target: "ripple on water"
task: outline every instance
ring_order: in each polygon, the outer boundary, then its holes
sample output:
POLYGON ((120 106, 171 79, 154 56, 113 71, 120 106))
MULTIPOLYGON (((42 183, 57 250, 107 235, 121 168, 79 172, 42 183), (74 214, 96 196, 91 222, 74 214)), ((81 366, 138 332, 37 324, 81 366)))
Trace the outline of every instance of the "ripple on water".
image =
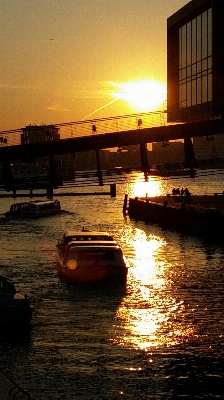
MULTIPOLYGON (((0 273, 12 279, 18 290, 29 295, 35 308, 30 330, 25 336, 0 335, 0 346, 1 366, 13 374, 16 381, 30 391, 36 400, 75 399, 152 399, 199 398, 224 398, 223 388, 224 332, 223 306, 224 300, 224 255, 222 247, 208 244, 195 238, 182 236, 173 232, 163 231, 160 227, 130 220, 122 214, 124 192, 119 188, 116 200, 106 196, 95 196, 83 201, 82 197, 62 198, 62 206, 71 212, 58 217, 49 218, 39 221, 17 222, 1 221, 1 234, 0 273), (55 267, 56 257, 56 244, 66 229, 82 229, 83 225, 89 229, 109 230, 122 246, 130 265, 126 286, 88 289, 66 285, 58 279, 55 267)), ((10 202, 3 199, 0 208, 5 212, 10 202)))

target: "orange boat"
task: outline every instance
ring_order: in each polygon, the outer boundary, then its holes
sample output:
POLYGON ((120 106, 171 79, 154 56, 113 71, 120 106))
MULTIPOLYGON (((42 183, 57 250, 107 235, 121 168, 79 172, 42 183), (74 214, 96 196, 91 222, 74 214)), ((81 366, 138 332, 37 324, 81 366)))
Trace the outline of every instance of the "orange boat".
POLYGON ((116 242, 111 235, 106 232, 86 231, 79 232, 75 231, 69 231, 64 234, 63 240, 57 244, 58 254, 58 258, 57 269, 60 276, 66 280, 75 283, 92 283, 106 281, 120 281, 126 279, 128 270, 127 263, 120 246, 116 242))

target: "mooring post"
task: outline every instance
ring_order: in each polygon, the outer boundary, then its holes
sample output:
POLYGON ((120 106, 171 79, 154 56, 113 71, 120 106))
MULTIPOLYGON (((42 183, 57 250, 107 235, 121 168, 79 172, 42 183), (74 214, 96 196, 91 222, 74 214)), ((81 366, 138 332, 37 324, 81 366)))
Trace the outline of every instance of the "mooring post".
POLYGON ((95 152, 96 156, 97 170, 97 174, 99 181, 99 185, 102 186, 103 186, 103 180, 101 167, 100 158, 99 149, 96 149, 95 152))
POLYGON ((127 210, 128 196, 129 195, 125 194, 123 206, 123 214, 125 215, 127 210))
POLYGON ((114 183, 110 185, 110 191, 111 197, 116 197, 116 184, 114 183))

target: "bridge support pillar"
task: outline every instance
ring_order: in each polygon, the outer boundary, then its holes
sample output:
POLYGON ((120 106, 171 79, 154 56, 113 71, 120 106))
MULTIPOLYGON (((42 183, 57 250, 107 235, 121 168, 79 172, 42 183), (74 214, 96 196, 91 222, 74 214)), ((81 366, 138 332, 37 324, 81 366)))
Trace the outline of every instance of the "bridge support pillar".
POLYGON ((51 154, 49 156, 49 181, 53 188, 58 188, 58 176, 54 156, 55 155, 51 154))
POLYGON ((2 167, 2 179, 5 186, 5 190, 8 191, 12 190, 13 177, 12 174, 11 167, 9 162, 3 162, 2 167))
POLYGON ((140 143, 140 150, 141 166, 141 171, 145 173, 146 174, 150 172, 150 168, 147 155, 147 144, 143 143, 140 143))
POLYGON ((95 150, 96 156, 97 170, 97 174, 99 181, 99 186, 103 186, 103 180, 101 167, 100 158, 99 149, 97 149, 95 150))
POLYGON ((53 187, 50 183, 47 188, 47 198, 49 199, 53 199, 53 187))
POLYGON ((190 170, 190 177, 193 178, 195 177, 195 174, 194 167, 198 166, 197 165, 197 163, 193 146, 193 144, 190 136, 185 136, 184 141, 184 146, 185 162, 185 166, 189 168, 190 170))

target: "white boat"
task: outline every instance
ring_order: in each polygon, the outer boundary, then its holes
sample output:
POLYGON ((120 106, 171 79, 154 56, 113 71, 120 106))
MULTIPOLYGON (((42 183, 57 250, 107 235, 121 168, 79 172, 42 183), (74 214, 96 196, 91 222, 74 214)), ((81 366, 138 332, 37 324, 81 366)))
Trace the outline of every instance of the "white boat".
POLYGON ((27 295, 23 295, 17 292, 15 288, 14 284, 7 279, 0 275, 0 327, 2 327, 14 324, 18 326, 22 326, 27 325, 31 321, 32 315, 32 307, 30 301, 27 297, 27 295))
POLYGON ((21 219, 38 218, 50 216, 58 214, 61 212, 61 208, 60 203, 58 200, 49 200, 45 201, 38 200, 34 201, 33 201, 17 203, 11 205, 10 210, 5 213, 6 218, 11 219, 21 219))
POLYGON ((58 261, 57 266, 58 274, 64 279, 73 283, 91 283, 114 280, 119 281, 126 279, 128 270, 127 266, 127 262, 124 256, 121 248, 110 234, 106 232, 90 231, 84 231, 80 232, 74 231, 69 231, 64 234, 62 241, 57 244, 58 254, 58 261))

